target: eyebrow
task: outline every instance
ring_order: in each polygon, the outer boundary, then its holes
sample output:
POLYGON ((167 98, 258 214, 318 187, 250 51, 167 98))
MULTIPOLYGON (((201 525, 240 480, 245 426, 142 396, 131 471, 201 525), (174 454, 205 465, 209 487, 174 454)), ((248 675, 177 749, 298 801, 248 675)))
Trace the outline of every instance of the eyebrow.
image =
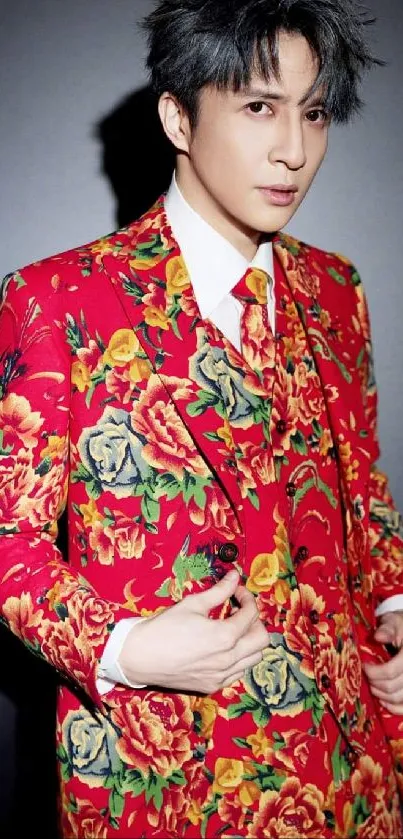
MULTIPOLYGON (((244 98, 269 99, 281 102, 285 104, 289 104, 290 98, 280 93, 273 91, 268 88, 255 88, 243 88, 236 92, 238 96, 244 98)), ((316 95, 310 104, 311 107, 318 107, 324 105, 324 96, 316 95)), ((301 99, 298 103, 299 107, 308 103, 311 96, 310 89, 301 99)))

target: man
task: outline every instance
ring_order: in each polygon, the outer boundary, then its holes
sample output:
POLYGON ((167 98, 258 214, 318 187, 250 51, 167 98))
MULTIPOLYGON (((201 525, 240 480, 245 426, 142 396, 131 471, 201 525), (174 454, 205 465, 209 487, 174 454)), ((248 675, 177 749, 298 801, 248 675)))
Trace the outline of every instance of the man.
POLYGON ((1 322, 1 613, 10 629, 61 672, 57 735, 61 788, 61 824, 64 837, 394 837, 402 834, 397 789, 403 746, 403 652, 391 657, 384 645, 399 647, 403 638, 403 543, 385 478, 377 469, 376 404, 367 313, 360 279, 350 262, 279 234, 301 203, 325 155, 330 121, 346 121, 359 104, 357 89, 361 71, 372 63, 363 35, 364 20, 351 0, 162 0, 147 22, 150 39, 149 62, 164 128, 177 151, 176 176, 167 196, 133 225, 109 237, 16 272, 4 283, 1 322), (67 504, 69 520, 69 563, 64 562, 55 546, 56 522, 67 504))

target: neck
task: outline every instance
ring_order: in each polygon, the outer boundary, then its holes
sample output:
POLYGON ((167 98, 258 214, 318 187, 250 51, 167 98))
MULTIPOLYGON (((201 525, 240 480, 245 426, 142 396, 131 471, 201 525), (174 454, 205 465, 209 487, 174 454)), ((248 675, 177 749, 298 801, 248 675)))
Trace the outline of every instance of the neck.
POLYGON ((261 233, 247 228, 238 220, 231 215, 207 190, 192 170, 188 160, 179 160, 176 171, 176 181, 182 195, 191 208, 236 249, 250 263, 256 254, 261 238, 261 233))

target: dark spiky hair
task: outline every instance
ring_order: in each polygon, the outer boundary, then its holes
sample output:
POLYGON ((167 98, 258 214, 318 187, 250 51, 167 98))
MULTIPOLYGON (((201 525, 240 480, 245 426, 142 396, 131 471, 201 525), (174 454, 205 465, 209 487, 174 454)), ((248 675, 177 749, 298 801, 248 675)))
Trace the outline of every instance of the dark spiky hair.
POLYGON ((362 105, 358 90, 363 73, 374 63, 382 64, 373 56, 364 36, 367 25, 374 22, 356 0, 159 0, 155 9, 145 20, 143 25, 148 33, 149 50, 147 63, 154 89, 158 95, 166 91, 172 94, 186 110, 192 123, 197 121, 199 93, 205 86, 212 85, 220 89, 231 88, 236 91, 249 84, 252 73, 256 71, 266 80, 279 75, 278 50, 278 35, 280 31, 300 34, 305 37, 318 60, 319 70, 317 79, 311 93, 319 87, 325 91, 325 104, 329 113, 336 122, 346 122, 362 105))

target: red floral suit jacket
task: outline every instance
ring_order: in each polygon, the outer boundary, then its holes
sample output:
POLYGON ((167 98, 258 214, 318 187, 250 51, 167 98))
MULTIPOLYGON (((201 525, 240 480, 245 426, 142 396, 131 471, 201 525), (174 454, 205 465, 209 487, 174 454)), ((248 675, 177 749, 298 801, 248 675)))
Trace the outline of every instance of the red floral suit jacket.
MULTIPOLYGON (((7 277, 3 285, 0 330, 0 609, 3 621, 33 651, 59 670, 62 678, 58 715, 58 755, 64 788, 65 835, 127 835, 136 828, 140 799, 148 811, 149 835, 176 835, 178 822, 161 823, 161 808, 178 813, 185 804, 177 799, 193 776, 200 742, 212 723, 212 706, 197 698, 153 693, 151 698, 119 686, 106 697, 100 697, 96 685, 98 664, 112 628, 123 616, 149 615, 214 582, 211 563, 216 547, 236 537, 239 488, 228 466, 227 427, 211 391, 200 386, 200 370, 193 375, 188 362, 196 354, 199 315, 187 271, 170 230, 161 201, 138 222, 109 237, 30 266, 7 277), (67 506, 69 541, 67 562, 56 548, 57 521, 67 506), (200 422, 200 414, 214 418, 214 429, 200 422), (109 806, 99 805, 101 791, 109 806), (201 727, 193 723, 201 713, 201 727)), ((348 576, 361 658, 383 659, 386 654, 372 642, 375 608, 385 597, 403 592, 403 541, 387 482, 377 467, 376 404, 367 310, 359 277, 350 262, 280 234, 275 241, 275 253, 287 279, 294 306, 311 347, 322 384, 339 466, 348 553, 348 576)), ((403 749, 403 725, 385 712, 382 721, 399 761, 403 749)), ((186 824, 200 832, 201 815, 188 808, 186 824)), ((249 779, 243 798, 253 797, 256 784, 249 779)))

